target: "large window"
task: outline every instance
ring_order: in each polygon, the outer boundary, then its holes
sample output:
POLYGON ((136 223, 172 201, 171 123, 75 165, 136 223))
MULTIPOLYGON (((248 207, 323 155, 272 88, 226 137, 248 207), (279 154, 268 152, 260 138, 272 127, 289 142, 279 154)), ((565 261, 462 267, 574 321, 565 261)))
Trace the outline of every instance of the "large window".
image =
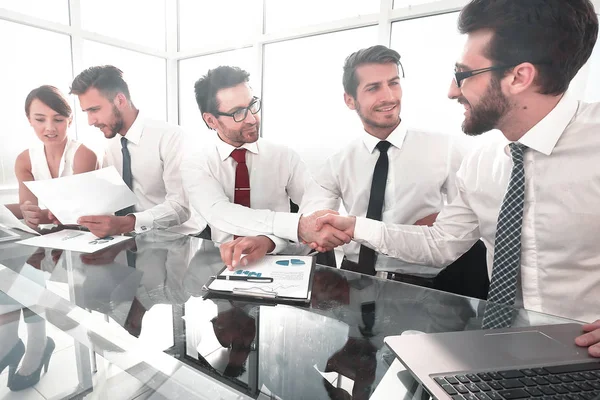
POLYGON ((306 0, 302 1, 290 0, 266 0, 266 32, 270 32, 286 30, 297 27, 305 26, 364 15, 368 14, 379 13, 380 5, 380 0, 306 0))
POLYGON ((9 10, 28 15, 33 17, 51 21, 68 25, 69 23, 69 0, 0 0, 0 8, 4 8, 9 10))
MULTIPOLYGON (((470 0, 253 0, 0 0, 0 36, 9 39, 0 41, 0 52, 7 61, 3 63, 0 84, 7 96, 1 102, 0 201, 14 201, 16 182, 13 169, 16 156, 36 140, 23 111, 24 98, 30 90, 42 84, 53 84, 67 94, 74 74, 89 66, 112 64, 123 70, 135 105, 150 117, 180 124, 188 134, 200 139, 213 133, 206 128, 194 99, 194 83, 210 69, 222 65, 238 66, 250 72, 252 89, 263 99, 261 136, 296 149, 313 171, 334 151, 364 132, 357 114, 348 109, 343 101, 342 68, 345 58, 354 51, 380 43, 389 44, 401 54, 406 76, 403 80, 402 118, 409 126, 451 134, 460 134, 464 108, 447 96, 455 61, 460 57, 466 37, 457 32, 458 9, 470 0)), ((571 83, 570 92, 578 99, 600 102, 600 48, 598 44, 587 64, 571 83)), ((101 154, 107 142, 97 129, 90 127, 75 98, 70 97, 75 109, 75 122, 68 133, 101 154)), ((600 0, 592 0, 599 10, 600 0)))
MULTIPOLYGON (((49 32, 27 26, 0 20, 0 37, 12 40, 0 40, 0 54, 7 58, 2 64, 2 72, 0 76, 0 84, 3 94, 0 98, 0 140, 2 147, 0 154, 0 189, 8 187, 15 187, 17 182, 14 172, 14 164, 17 155, 38 140, 33 131, 25 115, 24 106, 26 96, 33 89, 41 85, 48 84, 58 87, 66 96, 72 77, 71 54, 70 40, 68 36, 49 32)), ((69 132, 72 137, 76 136, 73 127, 69 132)), ((12 196, 13 201, 17 200, 12 196)))
POLYGON ((206 74, 209 70, 222 65, 236 66, 245 70, 250 73, 250 84, 255 90, 255 95, 260 95, 260 81, 256 80, 257 76, 256 71, 257 62, 254 56, 255 52, 252 48, 238 50, 214 54, 212 55, 179 61, 179 122, 188 135, 211 135, 213 132, 208 129, 203 121, 195 99, 194 89, 194 85, 197 80, 206 74))
POLYGON ((316 168, 335 150, 352 138, 360 134, 362 126, 358 116, 347 108, 343 100, 342 69, 346 57, 353 52, 376 43, 377 33, 376 27, 367 27, 266 45, 264 53, 263 102, 263 136, 270 140, 277 141, 297 150, 308 165, 312 168, 316 168))
POLYGON ((460 133, 463 117, 463 108, 456 102, 448 99, 447 94, 451 83, 455 63, 462 52, 465 37, 458 33, 456 25, 458 13, 452 13, 441 15, 397 22, 392 25, 391 47, 399 52, 406 76, 402 83, 403 92, 402 107, 402 118, 409 126, 438 131, 445 133, 460 133))
POLYGON ((406 8, 414 6, 432 3, 439 0, 394 0, 394 6, 393 4, 394 9, 402 8, 406 8))
MULTIPOLYGON (((140 53, 90 41, 83 41, 83 67, 85 68, 96 65, 112 64, 123 71, 125 80, 128 84, 132 100, 135 106, 144 112, 148 117, 159 120, 166 120, 167 101, 166 96, 166 59, 146 55, 140 53)), ((106 143, 102 134, 98 129, 88 126, 86 117, 78 106, 77 111, 77 127, 80 137, 95 150, 102 150, 106 143)), ((82 71, 75 71, 77 74, 82 71)))
POLYGON ((213 49, 219 45, 232 46, 251 40, 259 35, 262 31, 262 0, 179 0, 179 42, 180 50, 200 49, 209 48, 213 49))
POLYGON ((585 67, 579 75, 575 79, 581 79, 581 83, 583 86, 583 94, 580 98, 587 102, 596 102, 600 101, 600 45, 598 41, 588 62, 587 70, 585 67), (586 71, 587 75, 583 76, 586 71))
POLYGON ((92 1, 80 0, 81 8, 82 29, 153 48, 164 50, 166 41, 165 0, 112 0, 92 1))

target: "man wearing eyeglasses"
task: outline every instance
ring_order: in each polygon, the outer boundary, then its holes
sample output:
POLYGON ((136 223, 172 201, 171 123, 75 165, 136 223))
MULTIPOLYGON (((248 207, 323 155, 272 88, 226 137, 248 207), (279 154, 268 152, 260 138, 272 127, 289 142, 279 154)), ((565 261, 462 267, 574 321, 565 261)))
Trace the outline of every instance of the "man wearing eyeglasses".
MULTIPOLYGON (((190 146, 182 164, 182 176, 192 207, 207 221, 211 231, 211 237, 214 242, 223 243, 238 237, 257 236, 256 246, 265 252, 280 252, 287 249, 291 242, 298 242, 298 221, 307 219, 315 220, 317 215, 302 217, 298 214, 290 213, 290 198, 296 205, 301 203, 308 172, 305 165, 296 152, 282 145, 259 139, 261 100, 253 94, 249 82, 249 73, 237 67, 221 66, 211 70, 195 83, 196 100, 205 124, 217 133, 210 144, 201 150, 190 146)), ((341 232, 341 239, 334 238, 331 245, 339 245, 351 239, 341 232)), ((313 240, 321 242, 318 235, 312 235, 313 240)))
MULTIPOLYGON (((324 216, 317 223, 330 224, 345 231, 357 242, 367 244, 388 255, 410 262, 445 265, 453 261, 481 237, 486 244, 491 278, 488 300, 498 304, 514 306, 588 322, 595 321, 600 313, 600 259, 598 241, 600 234, 600 105, 581 102, 566 93, 571 81, 590 56, 598 35, 598 18, 590 0, 472 0, 462 11, 459 18, 459 30, 468 36, 461 59, 456 65, 455 78, 450 86, 449 97, 464 105, 465 117, 462 127, 465 133, 476 136, 497 128, 504 135, 482 142, 481 147, 466 157, 457 176, 458 197, 442 211, 433 227, 393 225, 358 217, 324 216)), ((583 328, 591 332, 577 339, 577 345, 589 347, 589 353, 600 358, 600 320, 583 328)), ((483 327, 502 327, 512 324, 510 317, 499 319, 501 313, 493 312, 483 318, 483 327)))

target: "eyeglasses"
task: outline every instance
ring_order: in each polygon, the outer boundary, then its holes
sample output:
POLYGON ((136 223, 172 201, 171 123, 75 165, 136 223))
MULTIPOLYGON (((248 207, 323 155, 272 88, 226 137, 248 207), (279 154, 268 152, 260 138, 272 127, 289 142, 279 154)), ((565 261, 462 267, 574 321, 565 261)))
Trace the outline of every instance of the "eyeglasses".
MULTIPOLYGON (((502 66, 495 66, 467 71, 454 71, 454 82, 459 89, 461 86, 461 81, 472 76, 480 74, 485 72, 494 71, 504 70, 515 67, 521 63, 518 64, 502 66)), ((531 64, 540 65, 548 65, 552 62, 537 62, 531 64)))
POLYGON ((454 71, 454 82, 459 89, 461 86, 461 81, 472 76, 491 71, 503 70, 514 67, 515 65, 511 66, 495 66, 484 68, 467 71, 454 71))
POLYGON ((245 120, 247 116, 248 110, 254 115, 260 111, 261 107, 261 101, 258 97, 253 97, 253 99, 249 106, 244 108, 239 109, 233 113, 226 113, 218 111, 214 114, 221 116, 225 116, 232 117, 235 122, 241 122, 245 120))

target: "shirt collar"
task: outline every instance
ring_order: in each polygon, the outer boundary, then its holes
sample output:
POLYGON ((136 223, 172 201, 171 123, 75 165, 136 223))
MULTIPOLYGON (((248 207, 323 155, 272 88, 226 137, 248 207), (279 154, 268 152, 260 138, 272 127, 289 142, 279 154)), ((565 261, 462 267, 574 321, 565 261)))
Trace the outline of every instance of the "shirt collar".
POLYGON ((145 116, 143 116, 142 112, 138 110, 138 115, 124 137, 130 142, 134 143, 134 144, 138 145, 140 140, 142 136, 144 124, 145 116))
MULTIPOLYGON (((231 155, 232 151, 236 149, 235 147, 227 143, 220 139, 217 134, 216 144, 217 150, 222 161, 224 161, 231 155)), ((256 142, 250 143, 244 143, 242 146, 236 148, 244 148, 254 154, 258 154, 259 152, 258 139, 256 142)))
MULTIPOLYGON (((554 109, 517 141, 529 148, 549 156, 552 152, 561 136, 573 118, 578 108, 579 104, 577 100, 565 93, 554 109)), ((504 150, 510 155, 508 143, 504 150)))
MULTIPOLYGON (((405 138, 407 132, 406 123, 401 122, 387 138, 386 140, 392 144, 395 147, 399 149, 401 148, 405 138)), ((374 149, 381 140, 370 134, 364 131, 363 138, 363 142, 369 152, 369 153, 373 153, 374 149)))

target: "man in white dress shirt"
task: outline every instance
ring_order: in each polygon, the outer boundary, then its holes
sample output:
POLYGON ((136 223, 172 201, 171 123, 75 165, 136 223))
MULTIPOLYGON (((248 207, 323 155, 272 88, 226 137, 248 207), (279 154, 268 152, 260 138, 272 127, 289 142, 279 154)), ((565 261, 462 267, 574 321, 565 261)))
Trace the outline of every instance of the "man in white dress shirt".
MULTIPOLYGON (((514 306, 584 321, 593 321, 600 312, 600 252, 597 245, 600 232, 600 165, 597 158, 600 153, 600 105, 580 102, 566 94, 570 81, 589 58, 597 38, 598 20, 590 0, 548 0, 532 2, 519 0, 499 0, 494 2, 474 0, 462 10, 459 21, 459 30, 468 36, 461 60, 456 65, 455 78, 450 87, 449 96, 465 106, 464 132, 471 135, 478 135, 496 128, 504 135, 485 142, 478 149, 466 157, 457 176, 458 194, 456 199, 440 213, 433 227, 386 224, 360 217, 325 216, 318 220, 319 224, 331 224, 351 235, 357 242, 367 244, 383 253, 409 262, 443 266, 453 261, 482 236, 488 250, 488 264, 491 269, 490 299, 498 304, 514 306)), ((576 339, 579 346, 590 346, 590 354, 600 357, 600 329, 600 320, 583 328, 591 332, 576 339)), ((497 320, 499 313, 490 313, 488 327, 500 326, 511 319, 497 320)))
MULTIPOLYGON (((290 213, 290 198, 296 205, 301 203, 308 173, 305 165, 296 152, 286 147, 259 138, 261 101, 253 93, 249 83, 249 73, 237 67, 221 66, 211 70, 195 83, 196 98, 203 120, 209 128, 216 131, 214 141, 202 149, 189 145, 182 166, 182 176, 192 206, 208 223, 211 230, 211 237, 214 242, 223 243, 232 240, 236 235, 243 244, 245 236, 258 236, 255 245, 266 252, 280 252, 288 248, 290 241, 298 242, 297 226, 301 215, 290 213)), ((339 245, 351 239, 342 234, 344 240, 336 240, 331 244, 339 245)), ((312 218, 313 224, 316 216, 302 218, 312 218)))
POLYGON ((82 109, 88 116, 88 123, 100 129, 106 138, 110 140, 107 150, 107 162, 119 171, 125 182, 136 195, 137 201, 134 207, 130 207, 110 216, 83 216, 78 222, 99 237, 132 232, 139 233, 158 228, 164 229, 184 223, 189 217, 189 209, 186 195, 183 189, 180 172, 183 134, 182 130, 177 126, 148 118, 134 106, 121 70, 112 65, 90 67, 83 71, 73 81, 70 93, 77 95, 82 109))
MULTIPOLYGON (((453 136, 413 129, 400 117, 402 93, 400 81, 400 53, 379 44, 353 53, 345 61, 343 78, 344 100, 349 109, 356 111, 361 121, 361 136, 334 154, 313 177, 308 186, 299 212, 308 213, 324 209, 338 209, 341 201, 348 213, 392 223, 431 225, 442 208, 446 198, 451 202, 457 195, 455 175, 462 161, 466 145, 453 136), (388 168, 381 168, 382 157, 387 159, 388 168), (378 178, 386 180, 378 188, 378 178)), ((342 268, 369 274, 411 283, 439 287, 434 277, 439 272, 439 268, 423 266, 407 265, 376 254, 370 249, 357 243, 349 243, 343 247, 345 256, 342 268)), ((447 285, 443 288, 483 298, 487 289, 487 277, 481 273, 481 280, 470 282, 482 290, 447 285)), ((465 257, 459 264, 483 262, 483 252, 479 250, 481 257, 465 257)), ((461 281, 472 279, 472 274, 466 274, 461 281)))

